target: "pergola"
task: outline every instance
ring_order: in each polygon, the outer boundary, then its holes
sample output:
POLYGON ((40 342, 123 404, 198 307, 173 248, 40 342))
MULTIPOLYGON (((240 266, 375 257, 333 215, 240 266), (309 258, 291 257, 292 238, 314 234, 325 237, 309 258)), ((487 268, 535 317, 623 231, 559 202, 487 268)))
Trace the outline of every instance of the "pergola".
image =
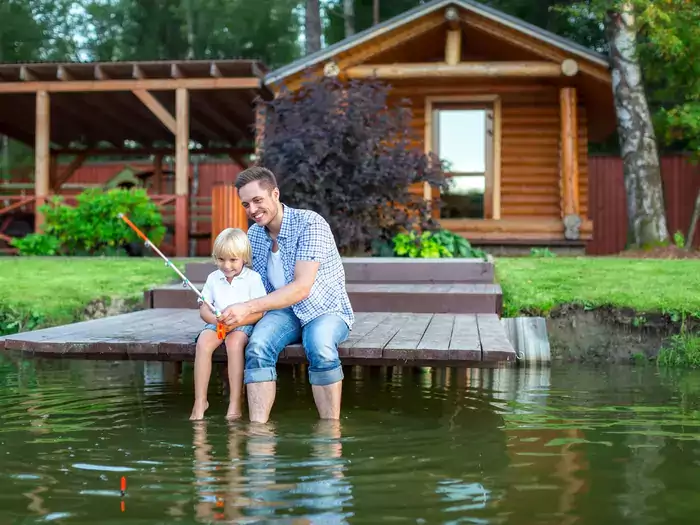
MULTIPOLYGON (((255 150, 256 102, 257 98, 270 99, 273 95, 261 81, 267 70, 259 61, 236 60, 208 60, 84 63, 42 63, 0 64, 0 132, 35 148, 35 205, 37 209, 51 193, 57 192, 89 155, 155 155, 157 171, 164 155, 175 155, 175 256, 187 256, 188 236, 189 155, 191 151, 200 154, 227 154, 237 163, 245 166, 244 156, 255 150), (56 160, 58 155, 74 155, 73 161, 59 175, 56 160)), ((37 210, 35 226, 38 231, 43 220, 37 210)))

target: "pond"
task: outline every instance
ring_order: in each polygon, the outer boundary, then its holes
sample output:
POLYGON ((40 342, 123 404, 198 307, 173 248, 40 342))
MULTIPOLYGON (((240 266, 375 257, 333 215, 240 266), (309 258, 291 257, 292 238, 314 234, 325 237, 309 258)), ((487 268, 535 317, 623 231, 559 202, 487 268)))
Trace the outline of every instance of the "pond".
POLYGON ((700 508, 699 443, 700 373, 663 373, 652 366, 596 368, 572 365, 498 370, 346 369, 343 417, 339 424, 317 421, 310 390, 301 367, 280 367, 279 393, 270 425, 227 424, 224 419, 226 404, 218 379, 212 379, 208 417, 202 424, 188 421, 192 399, 192 372, 189 364, 178 377, 170 365, 159 363, 21 360, 0 355, 0 523, 114 524, 119 523, 326 523, 513 524, 696 523, 700 508), (126 494, 120 493, 122 476, 126 482, 126 494))

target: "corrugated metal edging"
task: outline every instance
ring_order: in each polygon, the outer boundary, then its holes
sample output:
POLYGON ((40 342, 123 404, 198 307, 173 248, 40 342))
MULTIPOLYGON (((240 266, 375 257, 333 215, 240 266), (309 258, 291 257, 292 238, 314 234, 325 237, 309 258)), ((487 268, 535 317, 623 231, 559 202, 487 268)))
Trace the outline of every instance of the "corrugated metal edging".
MULTIPOLYGON (((616 254, 625 249, 627 238, 627 225, 626 200, 622 162, 619 157, 605 156, 590 156, 589 160, 590 208, 590 217, 594 224, 593 240, 587 244, 586 253, 590 255, 605 255, 616 254)), ((700 187, 700 167, 693 165, 685 155, 669 155, 661 158, 661 171, 663 179, 668 228, 671 235, 679 231, 686 235, 693 209, 695 198, 700 187)), ((700 231, 695 231, 694 246, 700 246, 700 231)))

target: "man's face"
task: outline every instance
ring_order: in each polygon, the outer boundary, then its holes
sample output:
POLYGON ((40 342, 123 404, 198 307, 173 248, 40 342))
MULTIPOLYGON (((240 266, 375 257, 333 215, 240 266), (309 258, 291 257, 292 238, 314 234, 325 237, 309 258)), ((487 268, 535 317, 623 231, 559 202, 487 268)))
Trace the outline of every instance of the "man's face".
POLYGON ((255 181, 247 184, 239 189, 239 197, 246 211, 247 217, 251 219, 260 226, 267 226, 275 217, 278 211, 279 195, 279 189, 275 188, 271 190, 262 187, 259 181, 255 181))

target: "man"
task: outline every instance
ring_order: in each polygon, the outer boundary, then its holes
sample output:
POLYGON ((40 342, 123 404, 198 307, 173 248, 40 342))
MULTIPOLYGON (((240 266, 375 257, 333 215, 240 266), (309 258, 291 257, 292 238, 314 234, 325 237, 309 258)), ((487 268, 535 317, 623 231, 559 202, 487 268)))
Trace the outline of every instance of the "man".
POLYGON ((254 221, 248 232, 253 254, 253 269, 261 274, 268 296, 233 305, 222 312, 222 320, 228 324, 237 324, 252 314, 267 312, 256 325, 246 348, 244 377, 251 421, 263 423, 268 420, 276 392, 276 365, 279 354, 289 344, 302 342, 309 364, 309 377, 316 406, 322 419, 339 419, 343 374, 337 347, 346 339, 354 322, 354 316, 345 286, 344 267, 328 223, 318 214, 309 210, 295 209, 282 204, 275 176, 270 170, 260 167, 251 167, 241 172, 235 183, 240 199, 248 217, 254 221))

